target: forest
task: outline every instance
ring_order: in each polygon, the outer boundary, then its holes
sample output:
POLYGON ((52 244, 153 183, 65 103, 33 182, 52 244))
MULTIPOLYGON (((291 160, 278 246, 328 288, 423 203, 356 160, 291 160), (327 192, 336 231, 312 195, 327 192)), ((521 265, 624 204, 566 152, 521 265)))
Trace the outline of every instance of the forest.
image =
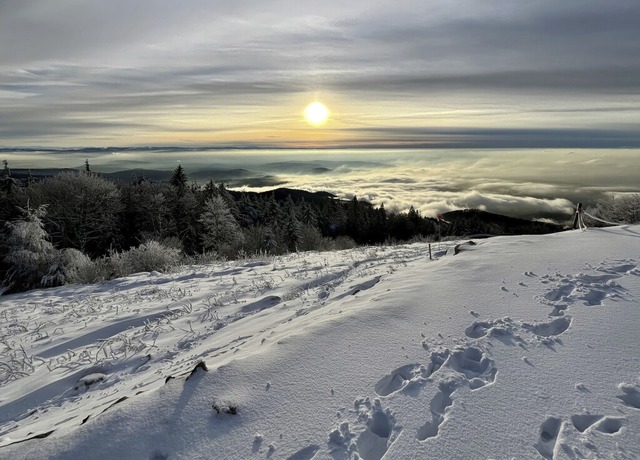
POLYGON ((314 193, 289 189, 279 189, 263 193, 231 191, 223 184, 210 181, 203 186, 190 182, 184 168, 179 164, 168 182, 151 181, 140 175, 123 182, 108 180, 92 170, 87 160, 83 171, 65 171, 46 177, 13 178, 8 162, 4 160, 0 183, 0 230, 3 242, 0 246, 0 275, 6 294, 36 287, 53 286, 71 282, 94 282, 140 271, 165 270, 180 263, 203 263, 210 260, 233 259, 263 254, 274 255, 297 251, 346 249, 359 245, 391 244, 422 239, 436 240, 453 236, 547 233, 561 230, 560 225, 512 218, 475 210, 452 211, 443 215, 440 220, 422 215, 413 206, 406 212, 391 212, 356 197, 345 201, 325 192, 314 193))

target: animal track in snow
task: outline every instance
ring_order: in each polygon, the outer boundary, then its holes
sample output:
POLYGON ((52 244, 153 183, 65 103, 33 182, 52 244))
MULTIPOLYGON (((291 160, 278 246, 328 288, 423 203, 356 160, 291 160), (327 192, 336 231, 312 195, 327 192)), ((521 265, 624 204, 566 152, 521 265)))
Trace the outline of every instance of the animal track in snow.
POLYGON ((396 421, 392 412, 388 409, 384 410, 379 399, 374 399, 373 403, 367 398, 360 398, 355 401, 354 406, 357 416, 355 422, 351 425, 346 421, 342 422, 338 427, 329 433, 328 445, 332 454, 343 454, 346 458, 351 458, 355 452, 362 460, 380 460, 391 446, 401 431, 401 428, 396 426, 396 421))

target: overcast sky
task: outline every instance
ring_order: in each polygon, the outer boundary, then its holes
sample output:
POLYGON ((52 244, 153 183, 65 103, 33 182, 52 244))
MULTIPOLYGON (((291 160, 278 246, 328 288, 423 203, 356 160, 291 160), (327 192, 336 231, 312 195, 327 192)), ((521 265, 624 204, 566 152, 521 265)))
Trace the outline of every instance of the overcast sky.
POLYGON ((1 0, 0 5, 0 146, 206 145, 309 146, 534 147, 640 147, 640 2, 625 0, 404 1, 196 0, 108 0, 1 0), (333 117, 321 128, 306 125, 302 116, 305 105, 317 98, 329 106, 333 117))

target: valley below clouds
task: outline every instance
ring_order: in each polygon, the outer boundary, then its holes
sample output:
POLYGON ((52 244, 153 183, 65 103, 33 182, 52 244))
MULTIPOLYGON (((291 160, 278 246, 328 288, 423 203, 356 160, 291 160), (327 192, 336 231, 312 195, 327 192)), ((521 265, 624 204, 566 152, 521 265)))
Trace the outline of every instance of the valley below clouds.
POLYGON ((279 187, 329 192, 343 199, 359 198, 394 211, 407 211, 412 205, 427 217, 455 209, 474 208, 511 216, 565 223, 571 221, 576 203, 583 202, 586 206, 627 193, 640 193, 636 170, 640 152, 636 149, 519 149, 515 150, 403 149, 329 149, 235 150, 125 149, 121 150, 108 148, 95 151, 76 150, 3 152, 13 168, 81 168, 87 157, 94 171, 125 179, 132 176, 130 170, 143 168, 149 178, 159 171, 172 171, 178 163, 183 165, 190 180, 202 185, 212 178, 216 183, 225 182, 231 189, 262 192, 279 187))

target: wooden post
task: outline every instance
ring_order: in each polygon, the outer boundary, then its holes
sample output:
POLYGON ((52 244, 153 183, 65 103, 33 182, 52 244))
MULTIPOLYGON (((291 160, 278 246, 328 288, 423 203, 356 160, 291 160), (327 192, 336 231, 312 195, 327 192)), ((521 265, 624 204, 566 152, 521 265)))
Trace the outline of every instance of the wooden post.
POLYGON ((431 244, 430 242, 428 246, 429 250, 429 254, 430 260, 434 260, 432 258, 432 251, 431 244))
POLYGON ((580 215, 580 214, 582 211, 582 204, 581 202, 577 204, 576 212, 574 218, 573 225, 573 229, 576 229, 579 223, 580 215))

